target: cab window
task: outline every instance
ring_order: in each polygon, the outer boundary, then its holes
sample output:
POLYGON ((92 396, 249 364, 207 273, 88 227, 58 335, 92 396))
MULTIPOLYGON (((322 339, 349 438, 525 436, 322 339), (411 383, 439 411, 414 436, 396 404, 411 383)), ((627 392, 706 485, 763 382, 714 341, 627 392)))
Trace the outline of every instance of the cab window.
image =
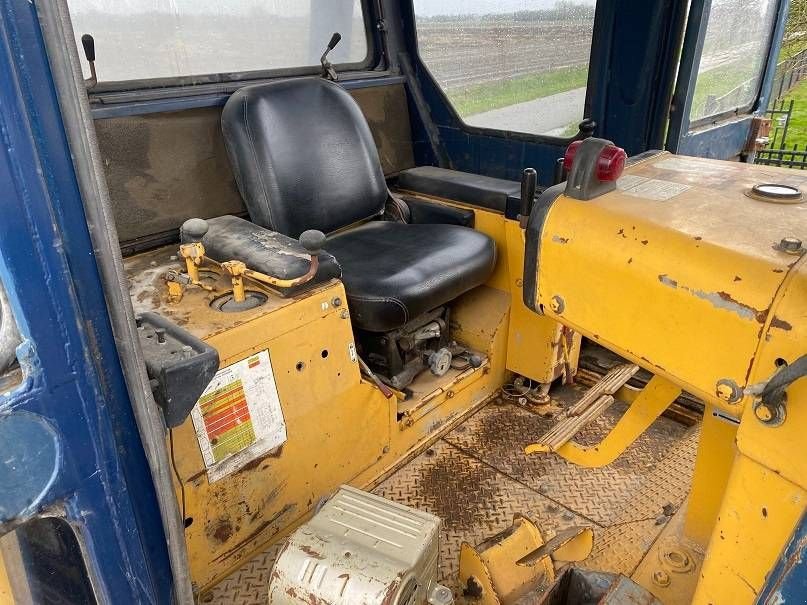
POLYGON ((690 121, 694 123, 708 118, 735 111, 749 110, 757 98, 770 46, 774 20, 777 14, 778 0, 713 0, 711 6, 690 114, 690 121))
MULTIPOLYGON (((320 56, 334 31, 341 32, 342 40, 328 58, 335 64, 360 66, 368 59, 368 43, 361 0, 314 0, 310 2, 295 0, 270 0, 263 2, 252 0, 104 0, 67 0, 78 46, 82 34, 91 34, 95 40, 98 77, 101 82, 175 78, 219 74, 221 80, 237 79, 241 73, 318 65, 320 56)), ((90 75, 85 63, 85 78, 90 75)))
POLYGON ((576 135, 584 110, 596 0, 414 0, 419 55, 463 121, 470 126, 507 131, 566 137, 576 135))

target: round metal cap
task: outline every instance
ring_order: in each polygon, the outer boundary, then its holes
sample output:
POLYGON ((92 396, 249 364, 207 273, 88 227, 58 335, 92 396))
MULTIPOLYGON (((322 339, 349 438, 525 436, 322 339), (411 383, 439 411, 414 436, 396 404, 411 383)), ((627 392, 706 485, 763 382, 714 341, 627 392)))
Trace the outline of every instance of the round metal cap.
POLYGON ((802 201, 802 193, 800 189, 796 187, 788 185, 772 183, 762 183, 753 186, 746 194, 752 198, 761 201, 776 203, 798 203, 802 201))

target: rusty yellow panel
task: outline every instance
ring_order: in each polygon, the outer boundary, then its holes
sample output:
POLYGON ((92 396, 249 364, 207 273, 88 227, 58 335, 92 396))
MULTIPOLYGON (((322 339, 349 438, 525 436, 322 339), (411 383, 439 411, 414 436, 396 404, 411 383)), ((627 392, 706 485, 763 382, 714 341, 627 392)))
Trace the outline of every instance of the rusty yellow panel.
POLYGON ((539 315, 526 307, 523 301, 523 273, 525 244, 524 233, 516 221, 507 221, 506 229, 507 241, 507 255, 512 296, 511 318, 508 327, 509 337, 507 355, 507 366, 510 370, 541 383, 549 383, 560 376, 563 366, 565 354, 573 371, 577 369, 582 335, 573 332, 549 317, 539 315))
POLYGON ((739 417, 742 405, 731 406, 715 396, 718 380, 732 380, 741 388, 749 384, 749 374, 761 333, 770 314, 776 292, 796 259, 773 248, 783 237, 805 229, 807 203, 787 207, 753 200, 744 193, 759 182, 787 182, 804 188, 807 180, 803 175, 743 164, 661 155, 627 169, 618 190, 587 202, 560 196, 551 207, 542 231, 538 268, 539 300, 546 312, 611 349, 684 386, 687 390, 739 417))
POLYGON ((6 568, 2 553, 0 553, 0 603, 11 604, 15 602, 8 574, 6 568))
POLYGON ((343 294, 340 285, 250 322, 209 338, 208 342, 220 351, 223 366, 227 366, 257 351, 269 350, 288 437, 281 447, 212 484, 208 482, 196 435, 190 420, 174 431, 174 450, 179 474, 183 479, 186 507, 186 534, 193 580, 201 587, 206 586, 238 564, 282 529, 307 514, 323 495, 359 474, 382 456, 389 443, 390 404, 375 387, 361 381, 356 362, 351 359, 347 344, 353 342, 349 322, 340 316, 340 308, 322 314, 319 300, 343 294), (306 315, 310 321, 297 326, 298 321, 306 315))
MULTIPOLYGON (((170 304, 161 276, 172 263, 169 248, 126 261, 137 311, 154 310, 182 325, 219 350, 222 368, 263 350, 269 351, 288 436, 283 446, 211 484, 208 478, 193 425, 189 420, 173 432, 173 450, 182 489, 177 485, 177 498, 185 503, 186 534, 192 578, 198 591, 206 589, 261 548, 280 539, 312 513, 319 500, 343 482, 365 488, 423 448, 478 407, 497 390, 504 380, 510 295, 493 287, 481 287, 461 297, 451 306, 454 337, 489 357, 480 369, 452 370, 442 379, 425 374, 413 385, 414 397, 409 401, 386 400, 375 386, 363 380, 353 356, 353 335, 343 287, 337 280, 296 298, 283 299, 270 294, 267 304, 242 313, 226 314, 209 309, 212 295, 197 288, 187 290, 179 304, 170 304)), ((201 271, 202 277, 226 291, 224 279, 201 271)))
POLYGON ((720 417, 711 405, 707 405, 703 417, 700 437, 684 527, 685 536, 705 548, 712 533, 723 498, 728 479, 736 453, 735 440, 738 427, 736 423, 720 417))
MULTIPOLYGON (((747 412, 738 432, 737 443, 739 451, 807 490, 807 460, 801 453, 803 448, 805 427, 807 427, 807 379, 803 378, 793 383, 787 390, 786 419, 780 426, 769 426, 756 419, 751 411, 747 412)), ((783 362, 790 363, 807 353, 807 256, 803 256, 795 269, 787 278, 778 296, 774 314, 769 319, 766 330, 751 376, 751 384, 767 382, 783 362)))
POLYGON ((804 511, 807 493, 775 472, 743 456, 739 456, 732 470, 723 503, 714 528, 702 568, 700 580, 692 602, 699 605, 730 603, 734 605, 741 605, 753 603, 764 584, 766 574, 774 565, 804 511))

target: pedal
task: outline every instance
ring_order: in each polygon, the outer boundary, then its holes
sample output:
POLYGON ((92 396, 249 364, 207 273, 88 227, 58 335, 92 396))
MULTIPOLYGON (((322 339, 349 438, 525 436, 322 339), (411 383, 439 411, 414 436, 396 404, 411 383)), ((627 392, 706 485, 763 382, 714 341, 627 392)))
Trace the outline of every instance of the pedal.
POLYGON ((639 370, 639 366, 634 364, 623 364, 613 368, 599 381, 595 384, 574 404, 559 415, 559 421, 536 442, 526 448, 526 453, 542 453, 555 452, 569 441, 582 429, 605 412, 614 401, 613 395, 639 370))

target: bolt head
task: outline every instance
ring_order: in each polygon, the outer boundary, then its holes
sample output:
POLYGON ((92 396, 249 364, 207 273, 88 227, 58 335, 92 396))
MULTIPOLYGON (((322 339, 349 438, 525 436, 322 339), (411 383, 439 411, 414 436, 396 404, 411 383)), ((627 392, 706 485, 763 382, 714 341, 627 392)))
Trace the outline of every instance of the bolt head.
POLYGON ((754 411, 757 419, 763 422, 770 422, 774 416, 771 411, 766 405, 761 405, 756 407, 754 411))
POLYGON ((784 237, 780 242, 780 247, 782 251, 795 254, 800 252, 802 249, 802 241, 795 237, 784 237))
POLYGON ((564 311, 565 305, 563 300, 560 296, 556 295, 552 297, 550 303, 550 307, 552 311, 559 314, 564 311))
POLYGON ((669 575, 664 569, 658 569, 653 572, 652 577, 652 581, 659 586, 664 587, 669 586, 671 580, 669 575))
POLYGON ((728 400, 732 397, 733 391, 728 385, 722 384, 717 386, 717 394, 721 399, 728 400))

